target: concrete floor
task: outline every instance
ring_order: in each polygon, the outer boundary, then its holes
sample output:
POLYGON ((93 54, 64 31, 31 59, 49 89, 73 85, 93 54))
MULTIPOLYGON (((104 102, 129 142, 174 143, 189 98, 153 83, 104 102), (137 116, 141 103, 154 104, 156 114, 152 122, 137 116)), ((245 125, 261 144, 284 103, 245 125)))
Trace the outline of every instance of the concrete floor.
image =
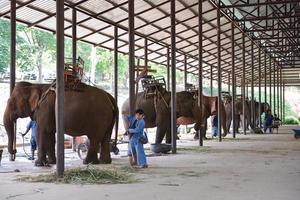
MULTIPOLYGON (((149 169, 137 170, 135 176, 141 181, 133 184, 103 185, 73 185, 18 182, 14 180, 18 175, 35 174, 55 169, 33 167, 31 162, 20 159, 14 163, 9 162, 4 158, 0 172, 0 199, 12 199, 16 200, 37 199, 49 200, 54 199, 113 199, 132 200, 139 199, 164 200, 187 199, 240 200, 294 200, 300 198, 300 140, 295 140, 289 127, 280 129, 280 134, 252 135, 238 135, 235 141, 228 139, 221 143, 210 140, 205 142, 205 147, 201 150, 189 147, 197 145, 197 141, 193 141, 191 135, 185 136, 178 143, 179 149, 176 155, 148 157, 149 169), (9 173, 16 168, 20 169, 21 173, 9 173)), ((119 167, 128 165, 127 158, 120 156, 115 156, 112 165, 119 167)), ((67 166, 81 165, 79 160, 71 154, 67 154, 67 166)))

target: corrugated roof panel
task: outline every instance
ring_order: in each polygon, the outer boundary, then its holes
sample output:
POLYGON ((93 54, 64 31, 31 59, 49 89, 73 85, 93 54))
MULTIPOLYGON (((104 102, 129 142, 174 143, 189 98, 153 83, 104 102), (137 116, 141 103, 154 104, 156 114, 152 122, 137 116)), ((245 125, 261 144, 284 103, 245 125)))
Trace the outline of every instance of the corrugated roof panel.
POLYGON ((121 20, 129 18, 128 17, 128 13, 125 11, 119 8, 116 8, 112 10, 103 14, 102 16, 106 18, 111 20, 112 18, 114 22, 117 22, 121 20))
POLYGON ((83 8, 93 13, 94 14, 96 14, 101 13, 101 12, 110 8, 114 6, 108 2, 104 0, 89 0, 79 5, 78 7, 83 8))
POLYGON ((55 1, 43 0, 37 0, 33 2, 28 6, 33 6, 37 8, 39 8, 50 13, 55 13, 56 11, 56 3, 55 1))
POLYGON ((10 2, 8 1, 3 1, 1 0, 0 3, 0 14, 1 14, 10 10, 10 2))
POLYGON ((84 39, 88 40, 95 44, 98 44, 111 38, 108 38, 110 37, 105 36, 102 34, 95 33, 97 34, 93 34, 85 38, 84 39))
POLYGON ((41 12, 39 12, 35 10, 31 9, 27 7, 23 7, 19 9, 18 10, 16 13, 17 18, 22 19, 25 21, 29 22, 30 23, 34 23, 34 22, 44 18, 48 16, 48 15, 41 12))
POLYGON ((107 26, 108 26, 110 25, 102 21, 100 21, 96 19, 91 19, 82 23, 81 24, 89 27, 93 29, 93 30, 97 30, 107 26))

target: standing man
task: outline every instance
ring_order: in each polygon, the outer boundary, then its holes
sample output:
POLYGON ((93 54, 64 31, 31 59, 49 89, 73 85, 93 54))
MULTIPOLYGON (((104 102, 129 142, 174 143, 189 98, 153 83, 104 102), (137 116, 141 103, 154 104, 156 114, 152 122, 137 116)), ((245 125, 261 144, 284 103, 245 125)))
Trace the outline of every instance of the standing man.
POLYGON ((212 118, 211 122, 212 128, 212 138, 219 136, 218 135, 218 116, 217 115, 213 115, 212 118))
POLYGON ((145 129, 144 113, 142 109, 137 109, 135 112, 135 116, 129 116, 128 118, 130 126, 128 130, 130 137, 128 148, 128 151, 129 161, 131 165, 138 165, 142 168, 146 168, 148 167, 145 154, 143 145, 140 141, 141 138, 144 137, 144 127, 145 129))
POLYGON ((31 157, 28 158, 28 160, 34 160, 34 153, 37 148, 36 139, 36 122, 33 120, 31 120, 27 125, 27 129, 24 134, 22 134, 23 137, 28 133, 31 128, 31 136, 30 140, 31 148, 31 153, 32 153, 31 157))
POLYGON ((266 114, 265 114, 264 129, 264 133, 266 133, 266 130, 269 129, 269 132, 272 133, 272 126, 273 120, 273 116, 271 112, 271 110, 268 110, 266 114))

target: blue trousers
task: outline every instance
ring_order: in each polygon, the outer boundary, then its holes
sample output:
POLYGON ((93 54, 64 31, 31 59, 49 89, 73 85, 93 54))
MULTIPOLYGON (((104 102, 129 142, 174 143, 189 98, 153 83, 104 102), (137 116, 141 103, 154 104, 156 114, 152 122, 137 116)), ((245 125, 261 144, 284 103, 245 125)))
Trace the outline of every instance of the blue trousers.
POLYGON ((264 123, 264 133, 266 133, 266 130, 269 129, 269 133, 272 133, 272 130, 271 125, 266 125, 268 124, 264 123))
POLYGON ((31 151, 35 151, 37 149, 37 145, 36 140, 34 136, 32 136, 30 140, 31 147, 31 151))
POLYGON ((147 165, 146 156, 144 150, 143 144, 141 144, 137 138, 131 138, 129 142, 128 149, 128 156, 136 155, 137 159, 137 163, 140 167, 141 166, 147 165))
POLYGON ((217 137, 218 135, 218 128, 216 126, 212 126, 212 137, 217 137))

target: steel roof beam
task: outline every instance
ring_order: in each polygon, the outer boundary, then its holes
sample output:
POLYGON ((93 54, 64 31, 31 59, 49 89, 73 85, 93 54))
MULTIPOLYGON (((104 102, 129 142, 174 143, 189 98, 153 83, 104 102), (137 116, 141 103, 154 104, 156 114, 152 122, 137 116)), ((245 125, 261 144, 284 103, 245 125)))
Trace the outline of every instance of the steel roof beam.
POLYGON ((250 21, 248 22, 255 21, 269 20, 280 19, 285 19, 296 18, 300 18, 300 17, 299 13, 298 15, 288 16, 290 15, 278 16, 263 16, 248 18, 235 20, 238 22, 243 22, 250 21))
POLYGON ((264 2, 252 3, 236 4, 228 5, 221 6, 221 8, 235 8, 252 7, 262 6, 271 5, 283 4, 294 3, 299 3, 299 1, 297 0, 281 0, 279 1, 268 1, 264 2))

